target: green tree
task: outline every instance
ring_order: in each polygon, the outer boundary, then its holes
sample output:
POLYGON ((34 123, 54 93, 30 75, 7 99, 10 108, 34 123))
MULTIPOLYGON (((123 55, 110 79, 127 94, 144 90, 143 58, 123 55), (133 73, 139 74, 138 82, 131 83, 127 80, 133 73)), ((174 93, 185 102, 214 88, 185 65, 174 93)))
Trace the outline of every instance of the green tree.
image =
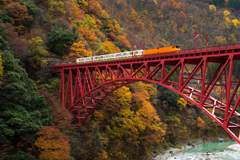
POLYGON ((27 160, 25 159, 30 160, 36 160, 38 159, 33 156, 30 156, 30 155, 22 151, 19 151, 15 154, 14 154, 13 158, 12 156, 13 160, 27 160))
POLYGON ((51 33, 49 37, 46 42, 47 46, 49 47, 51 51, 58 54, 62 56, 63 55, 68 54, 70 50, 70 48, 75 41, 76 41, 78 37, 78 33, 76 31, 76 27, 74 27, 73 26, 72 31, 66 30, 63 29, 63 27, 57 28, 59 27, 54 27, 51 31, 51 33))
POLYGON ((225 4, 225 0, 213 0, 214 4, 216 5, 223 6, 225 4))
POLYGON ((2 79, 2 85, 0 85, 0 105, 1 103, 0 112, 0 139, 7 140, 17 141, 21 136, 25 136, 31 138, 29 139, 34 139, 36 131, 46 125, 52 125, 51 118, 50 120, 51 110, 44 108, 46 103, 43 97, 39 96, 36 85, 33 80, 29 79, 27 74, 25 70, 19 64, 19 60, 15 59, 12 53, 7 49, 9 49, 8 44, 6 41, 6 30, 2 23, 0 23, 0 41, 2 60, 2 64, 4 71, 1 77, 2 79))
POLYGON ((7 41, 6 40, 7 31, 3 23, 0 23, 0 51, 9 50, 9 45, 7 41))
POLYGON ((34 26, 37 22, 42 22, 43 20, 42 10, 36 6, 35 6, 33 2, 28 0, 26 1, 20 0, 19 3, 19 4, 23 5, 27 7, 27 12, 31 17, 32 15, 33 19, 26 22, 25 25, 25 26, 30 27, 34 26))

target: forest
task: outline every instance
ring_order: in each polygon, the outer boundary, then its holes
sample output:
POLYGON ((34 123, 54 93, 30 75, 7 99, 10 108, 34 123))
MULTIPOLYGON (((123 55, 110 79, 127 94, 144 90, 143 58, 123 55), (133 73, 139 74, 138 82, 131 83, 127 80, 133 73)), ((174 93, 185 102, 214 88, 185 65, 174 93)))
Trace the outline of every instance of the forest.
MULTIPOLYGON (((161 86, 147 82, 136 82, 120 88, 105 98, 96 108, 83 126, 74 128, 71 124, 71 114, 63 108, 57 98, 60 82, 60 74, 51 74, 49 66, 67 60, 91 56, 101 54, 109 54, 132 50, 132 43, 144 44, 146 48, 162 47, 176 44, 180 45, 182 50, 193 48, 194 31, 205 34, 209 34, 209 46, 214 46, 240 43, 240 24, 239 20, 240 4, 238 0, 110 0, 0 0, 0 159, 5 160, 89 160, 150 160, 170 147, 181 147, 190 140, 203 139, 204 141, 215 140, 216 136, 231 139, 228 134, 200 109, 177 94, 161 86)), ((197 47, 206 47, 206 40, 200 36, 197 41, 197 47)), ((220 94, 217 89, 215 94, 220 94)))

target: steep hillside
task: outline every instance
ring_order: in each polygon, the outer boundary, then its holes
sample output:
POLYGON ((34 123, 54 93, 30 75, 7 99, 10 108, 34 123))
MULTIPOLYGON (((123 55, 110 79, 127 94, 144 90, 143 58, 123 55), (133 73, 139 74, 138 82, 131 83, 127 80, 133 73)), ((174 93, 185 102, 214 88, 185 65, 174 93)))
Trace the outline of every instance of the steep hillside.
MULTIPOLYGON (((99 2, 108 13, 116 19, 123 27, 130 41, 133 42, 144 43, 149 48, 173 44, 179 44, 184 49, 188 49, 193 48, 194 31, 202 33, 209 33, 209 46, 230 44, 239 42, 240 38, 239 30, 240 25, 238 20, 239 18, 239 11, 224 6, 225 2, 220 3, 215 0, 194 1, 190 0, 141 0, 143 1, 129 0, 124 1, 118 0, 105 0, 99 2)), ((206 42, 203 37, 197 39, 197 47, 206 47, 206 42)), ((229 1, 229 6, 232 7, 232 0, 229 1)))
MULTIPOLYGON (((134 0, 98 0, 0 0, 0 6, 0 150, 0 159, 26 160, 47 159, 91 159, 117 159, 121 160, 130 159, 150 159, 158 154, 164 149, 175 146, 179 146, 190 139, 223 136, 229 137, 223 130, 197 107, 172 92, 154 84, 139 82, 122 87, 110 95, 99 105, 81 128, 71 126, 71 116, 67 110, 62 108, 56 97, 59 91, 60 75, 50 74, 48 66, 53 60, 58 61, 64 59, 74 59, 98 54, 108 54, 132 49, 130 43, 144 43, 149 48, 174 44, 180 44, 184 48, 193 48, 193 30, 209 34, 210 45, 217 45, 239 42, 239 24, 237 15, 238 11, 230 8, 226 8, 218 1, 207 0, 203 1, 145 0, 140 1, 134 0)), ((198 38, 198 47, 203 47, 205 43, 204 39, 198 38)))

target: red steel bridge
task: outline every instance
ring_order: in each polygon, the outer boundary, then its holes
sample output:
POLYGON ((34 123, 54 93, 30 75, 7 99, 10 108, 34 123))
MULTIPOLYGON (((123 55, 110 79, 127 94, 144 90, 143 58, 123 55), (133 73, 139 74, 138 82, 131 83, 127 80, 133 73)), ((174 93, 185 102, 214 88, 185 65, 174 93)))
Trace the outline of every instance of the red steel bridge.
POLYGON ((64 64, 52 66, 52 72, 56 72, 61 73, 61 81, 59 91, 58 99, 61 99, 63 108, 67 108, 72 115, 74 123, 83 124, 94 109, 103 99, 117 89, 125 85, 139 81, 147 81, 161 85, 179 94, 200 108, 221 126, 240 144, 240 125, 239 121, 240 117, 239 111, 240 93, 240 74, 237 69, 236 62, 240 60, 240 43, 234 45, 230 45, 189 50, 172 53, 157 54, 148 56, 136 57, 131 57, 124 59, 119 59, 104 61, 97 61, 79 64, 64 64), (218 92, 216 93, 217 88, 218 92))

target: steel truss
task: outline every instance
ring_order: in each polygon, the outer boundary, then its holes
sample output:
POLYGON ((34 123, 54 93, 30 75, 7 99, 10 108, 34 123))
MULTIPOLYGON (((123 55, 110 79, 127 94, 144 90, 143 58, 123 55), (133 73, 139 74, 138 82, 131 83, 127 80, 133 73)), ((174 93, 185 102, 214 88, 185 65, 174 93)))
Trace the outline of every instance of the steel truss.
POLYGON ((240 60, 240 45, 229 45, 225 46, 199 49, 183 51, 171 54, 163 54, 133 58, 80 64, 69 64, 54 66, 52 72, 61 72, 61 80, 58 98, 62 100, 62 107, 67 108, 73 116, 73 123, 83 124, 94 109, 104 98, 115 90, 127 84, 139 81, 147 81, 161 85, 179 94, 200 108, 221 126, 240 144, 239 102, 240 100, 240 74, 237 69, 236 62, 240 60))

